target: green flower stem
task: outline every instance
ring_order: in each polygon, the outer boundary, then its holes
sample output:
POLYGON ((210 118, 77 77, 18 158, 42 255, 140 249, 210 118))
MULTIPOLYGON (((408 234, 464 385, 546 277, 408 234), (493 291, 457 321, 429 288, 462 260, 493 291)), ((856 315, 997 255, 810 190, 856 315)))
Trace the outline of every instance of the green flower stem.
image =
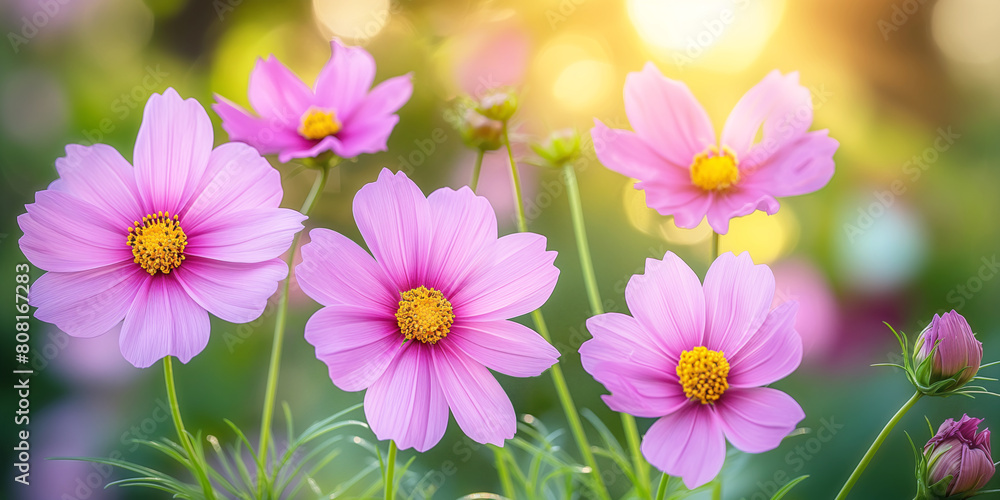
POLYGON ((888 422, 881 431, 847 480, 834 500, 841 500, 846 499, 848 494, 873 458, 876 453, 891 431, 912 406, 924 395, 918 391, 906 402, 888 422))
POLYGON ((719 257, 720 253, 720 245, 721 235, 718 233, 713 231, 711 250, 712 254, 712 259, 713 261, 719 257))
POLYGON ((506 453, 504 449, 494 446, 490 446, 493 450, 495 458, 495 462, 503 493, 506 498, 511 499, 515 499, 515 490, 506 461, 506 453))
MULTIPOLYGON (((294 262, 295 251, 303 231, 300 231, 294 236, 287 260, 289 274, 283 283, 276 315, 275 327, 265 392, 265 401, 263 406, 258 458, 259 478, 259 484, 264 485, 266 481, 266 475, 267 453, 270 440, 270 434, 283 341, 283 336, 286 324, 291 275, 294 262)), ((302 206, 301 213, 308 216, 315 207, 329 177, 330 170, 337 160, 335 159, 328 163, 318 166, 319 171, 313 185, 302 206)))
POLYGON ((215 496, 210 482, 206 474, 200 457, 195 454, 194 448, 185 429, 179 408, 174 381, 172 365, 172 357, 168 355, 163 360, 164 372, 168 398, 171 410, 172 417, 180 440, 196 473, 197 478, 202 487, 206 499, 210 500, 214 500, 215 496))
POLYGON ((661 477, 656 495, 655 500, 663 500, 667 491, 670 479, 670 476, 665 473, 663 473, 661 477))
MULTIPOLYGON (((565 413, 573 435, 586 465, 590 467, 596 491, 600 498, 604 500, 610 500, 610 495, 604 483, 581 422, 579 414, 574 403, 560 366, 557 362, 549 369, 561 403, 565 413)), ((507 122, 503 122, 502 130, 503 140, 506 145, 511 167, 518 218, 519 232, 527 232, 527 222, 524 209, 519 176, 516 162, 514 158, 508 134, 507 122)), ((545 340, 551 344, 551 338, 540 310, 534 310, 531 315, 537 331, 545 340)))
POLYGON ((472 179, 469 185, 473 192, 476 192, 479 180, 482 165, 484 157, 485 151, 480 148, 477 153, 477 157, 472 176, 472 179))
POLYGON ((716 480, 713 485, 712 494, 712 500, 722 500, 722 484, 721 480, 716 480))
POLYGON ((384 488, 384 500, 392 500, 394 497, 394 473, 397 451, 397 447, 394 441, 390 440, 389 448, 386 465, 386 474, 384 488))
MULTIPOLYGON (((604 314, 603 305, 597 283, 596 276, 587 238, 581 198, 577 178, 572 163, 565 163, 563 167, 563 172, 566 183, 572 223, 582 272, 592 315, 604 314)), ((620 413, 622 422, 632 459, 636 477, 636 487, 640 498, 650 499, 649 485, 649 472, 647 464, 641 452, 640 439, 635 419, 632 415, 625 413, 620 413)))

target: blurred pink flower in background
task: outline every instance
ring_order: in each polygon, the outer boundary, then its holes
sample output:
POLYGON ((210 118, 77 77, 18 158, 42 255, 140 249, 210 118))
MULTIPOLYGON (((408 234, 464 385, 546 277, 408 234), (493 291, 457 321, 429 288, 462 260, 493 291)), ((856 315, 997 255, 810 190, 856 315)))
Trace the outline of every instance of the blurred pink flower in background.
POLYGON ((802 338, 803 346, 803 354, 806 359, 825 360, 829 354, 828 349, 840 333, 840 319, 836 297, 822 271, 806 258, 796 257, 779 263, 772 266, 776 284, 774 300, 771 307, 776 307, 787 301, 796 301, 799 305, 799 311, 796 317, 795 328, 802 338))
POLYGON ((328 229, 311 230, 312 242, 303 248, 303 263, 295 269, 304 291, 325 306, 310 318, 305 329, 305 339, 316 348, 316 357, 326 363, 332 382, 344 391, 366 390, 364 408, 369 425, 380 440, 393 439, 401 449, 424 451, 436 445, 445 433, 450 409, 462 431, 474 441, 500 446, 517 431, 514 407, 490 370, 517 377, 537 376, 557 361, 559 353, 532 329, 509 320, 539 308, 553 292, 559 272, 553 264, 555 252, 545 250, 546 238, 535 233, 517 233, 498 238, 496 217, 487 200, 465 187, 456 191, 442 187, 426 197, 406 175, 383 169, 377 181, 361 188, 354 199, 354 217, 371 254, 346 237, 328 229))
POLYGON ((504 20, 484 25, 480 24, 471 25, 468 31, 459 35, 460 41, 454 61, 454 76, 459 87, 466 93, 478 99, 491 90, 502 87, 519 86, 524 80, 531 47, 529 35, 515 18, 509 18, 504 20))
MULTIPOLYGON (((502 227, 516 227, 517 214, 510 163, 505 148, 492 152, 487 152, 484 157, 477 189, 477 194, 488 199, 493 208, 502 227)), ((537 217, 541 210, 549 207, 553 199, 550 195, 539 201, 541 194, 538 183, 538 168, 519 161, 518 165, 523 197, 525 204, 526 216, 530 218, 537 217)), ((449 185, 459 187, 469 184, 475 162, 476 152, 466 151, 458 157, 449 185)), ((515 143, 515 154, 526 149, 522 145, 515 143)))
POLYGON ((218 94, 213 109, 222 119, 223 127, 234 141, 246 142, 264 154, 278 153, 279 162, 287 162, 294 158, 310 158, 330 150, 341 158, 352 158, 364 153, 386 151, 388 138, 399 119, 395 112, 408 101, 412 93, 411 74, 388 79, 373 88, 376 66, 374 58, 364 48, 344 46, 335 38, 331 43, 331 57, 311 88, 273 56, 259 60, 250 77, 248 97, 257 117, 218 94))
POLYGON ((834 174, 833 155, 840 143, 828 136, 826 130, 807 132, 814 120, 810 91, 799 83, 798 73, 783 75, 774 70, 747 92, 734 107, 718 139, 707 114, 684 83, 664 77, 653 63, 647 63, 643 70, 627 75, 624 91, 626 113, 634 131, 610 129, 597 119, 591 132, 599 161, 610 169, 639 180, 635 187, 646 191, 647 204, 662 215, 673 215, 676 226, 693 229, 707 216, 709 224, 720 235, 728 232, 730 219, 747 215, 758 209, 774 215, 780 207, 776 198, 810 193, 824 187, 834 174), (762 139, 756 142, 756 135, 763 126, 762 139))

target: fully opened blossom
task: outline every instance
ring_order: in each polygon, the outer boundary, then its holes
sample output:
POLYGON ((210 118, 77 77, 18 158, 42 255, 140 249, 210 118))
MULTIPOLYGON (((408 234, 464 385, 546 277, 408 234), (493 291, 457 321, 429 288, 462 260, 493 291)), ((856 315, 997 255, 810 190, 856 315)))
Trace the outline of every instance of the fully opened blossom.
POLYGON ((774 70, 741 98, 729 116, 718 139, 706 112, 683 83, 664 77, 651 62, 643 70, 627 75, 624 92, 626 114, 635 131, 610 129, 597 119, 591 132, 598 158, 608 168, 639 180, 635 188, 645 190, 647 204, 663 215, 672 215, 678 227, 694 228, 706 217, 716 233, 727 234, 730 220, 760 210, 773 215, 780 208, 776 198, 810 193, 826 185, 834 173, 833 154, 839 145, 825 130, 808 132, 813 120, 813 109, 809 90, 798 83, 798 73, 783 75, 774 70), (755 139, 763 126, 761 140, 755 139))
POLYGON ((259 60, 250 76, 248 97, 257 117, 219 95, 213 109, 222 118, 223 126, 232 140, 248 143, 264 154, 277 153, 281 163, 295 158, 314 157, 328 150, 343 158, 386 150, 388 138, 399 119, 395 113, 412 95, 412 83, 409 74, 389 79, 372 88, 376 67, 373 57, 361 47, 346 47, 336 39, 331 42, 332 54, 311 88, 274 57, 259 60))
POLYGON ((726 440, 742 451, 756 453, 771 450, 805 417, 801 407, 788 394, 764 386, 785 377, 797 368, 802 358, 802 341, 794 329, 796 302, 787 302, 770 311, 775 288, 773 275, 766 265, 754 265, 748 253, 721 255, 710 267, 703 286, 693 271, 675 254, 668 252, 662 260, 647 259, 645 274, 631 277, 624 293, 632 316, 610 312, 590 318, 586 324, 593 337, 580 348, 584 368, 612 393, 602 397, 612 410, 658 419, 644 436, 641 450, 650 463, 670 475, 681 476, 689 489, 710 482, 721 470, 726 453, 726 440))
POLYGON ((310 231, 311 242, 302 247, 303 262, 295 270, 301 289, 324 306, 306 324, 305 337, 328 368, 333 383, 347 392, 367 389, 364 404, 367 421, 379 439, 394 439, 400 449, 412 447, 422 452, 434 446, 445 433, 450 409, 462 430, 475 441, 500 445, 515 434, 516 418, 511 402, 489 370, 519 377, 537 376, 557 361, 558 352, 534 331, 509 319, 539 308, 553 291, 558 275, 553 252, 545 251, 546 238, 534 233, 517 233, 498 238, 496 217, 488 201, 465 187, 456 191, 444 187, 426 197, 404 173, 393 174, 385 168, 376 181, 361 188, 353 201, 354 218, 371 254, 343 235, 323 228, 310 231))
POLYGON ((151 96, 146 105, 133 154, 134 167, 109 145, 67 146, 67 155, 55 162, 60 178, 40 193, 17 220, 24 234, 18 244, 27 258, 46 272, 31 287, 30 299, 38 319, 54 324, 73 337, 93 337, 106 333, 121 322, 120 349, 125 358, 137 367, 147 367, 169 354, 187 362, 205 347, 210 336, 209 312, 227 321, 241 323, 257 318, 289 269, 278 257, 287 249, 305 217, 293 210, 278 208, 282 195, 279 173, 250 146, 233 142, 214 148, 211 119, 195 99, 182 100, 173 88, 151 96))
POLYGON ((957 495, 976 491, 984 487, 995 473, 995 467, 991 455, 989 429, 983 429, 980 433, 978 427, 984 420, 965 415, 957 422, 949 417, 924 447, 928 468, 926 480, 929 486, 934 485, 951 476, 942 496, 957 495))
POLYGON ((942 316, 936 314, 931 322, 919 336, 914 365, 924 365, 922 370, 918 368, 917 374, 919 381, 927 387, 943 380, 954 378, 954 381, 941 389, 946 391, 956 389, 971 381, 977 374, 982 361, 983 349, 981 342, 976 339, 975 335, 966 319, 956 311, 952 310, 942 316), (929 363, 925 365, 921 362, 933 355, 929 363))

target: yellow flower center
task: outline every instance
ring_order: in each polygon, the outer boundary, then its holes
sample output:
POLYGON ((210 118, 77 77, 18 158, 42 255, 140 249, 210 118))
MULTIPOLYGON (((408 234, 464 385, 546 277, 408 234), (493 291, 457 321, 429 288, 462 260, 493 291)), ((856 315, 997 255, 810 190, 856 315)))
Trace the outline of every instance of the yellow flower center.
POLYGON ((421 286, 416 288, 400 293, 399 307, 395 315, 401 332, 407 340, 417 339, 422 342, 434 344, 448 334, 455 318, 451 304, 440 291, 421 286))
POLYGON ((740 177, 736 155, 730 148, 723 147, 721 154, 718 149, 714 147, 695 156, 690 168, 692 182, 697 186, 707 191, 724 190, 737 183, 740 177))
POLYGON ((162 212, 146 215, 141 221, 134 221, 134 227, 128 227, 127 244, 132 247, 134 262, 138 264, 151 275, 161 272, 167 274, 181 265, 185 259, 184 250, 187 244, 187 238, 179 223, 178 215, 171 217, 169 212, 162 212))
POLYGON ((697 400, 704 404, 714 404, 728 388, 727 376, 730 370, 730 365, 721 351, 710 350, 702 345, 691 350, 682 352, 676 371, 685 394, 690 400, 697 400))
POLYGON ((327 111, 319 109, 312 109, 302 118, 302 122, 298 130, 299 134, 304 137, 311 140, 318 140, 337 133, 341 130, 342 126, 341 122, 337 119, 335 111, 327 111))

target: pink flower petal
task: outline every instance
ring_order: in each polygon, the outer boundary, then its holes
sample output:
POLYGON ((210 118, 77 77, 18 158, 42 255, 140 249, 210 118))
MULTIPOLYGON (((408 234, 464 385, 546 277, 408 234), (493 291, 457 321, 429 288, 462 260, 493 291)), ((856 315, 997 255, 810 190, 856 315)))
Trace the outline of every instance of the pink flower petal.
POLYGON ((295 269, 296 277, 300 286, 306 294, 323 305, 348 304, 386 311, 390 315, 395 313, 400 299, 399 294, 394 285, 370 255, 349 238, 328 229, 318 228, 310 231, 310 242, 301 247, 302 261, 295 269))
POLYGON ((338 156, 345 158, 351 158, 350 151, 345 151, 339 138, 343 131, 335 136, 328 136, 323 138, 318 141, 308 141, 296 147, 291 147, 281 150, 278 157, 280 162, 286 163, 296 158, 312 158, 317 156, 326 151, 332 151, 338 156))
POLYGON ((18 216, 18 223, 24 234, 19 241, 20 248, 29 261, 38 267, 47 271, 68 272, 92 269, 133 260, 131 249, 127 244, 128 226, 123 226, 115 215, 59 190, 47 190, 36 193, 36 202, 25 206, 28 213, 18 216))
POLYGON ((328 137, 323 140, 334 139, 321 148, 319 144, 311 149, 308 153, 317 154, 314 152, 330 149, 339 156, 345 158, 352 158, 364 153, 374 153, 387 150, 387 141, 399 119, 398 115, 389 115, 377 120, 346 124, 343 130, 334 137, 328 137))
POLYGON ((399 110, 411 97, 413 88, 412 81, 412 73, 388 79, 375 86, 353 111, 347 121, 351 124, 364 124, 383 121, 399 110))
POLYGON ((168 211, 172 214, 178 213, 196 193, 197 188, 203 177, 212 149, 214 137, 211 121, 202 105, 193 98, 183 100, 173 88, 169 88, 162 94, 152 94, 146 104, 141 125, 136 140, 134 152, 135 176, 139 194, 146 212, 168 211))
POLYGON ((426 271, 430 238, 429 230, 431 217, 429 204, 419 188, 402 171, 394 175, 387 169, 382 169, 377 181, 363 186, 356 195, 353 204, 353 212, 359 229, 373 256, 391 278, 401 292, 422 285, 426 271))
POLYGON ((775 196, 792 196, 810 193, 819 190, 827 184, 834 174, 835 168, 833 155, 839 146, 839 142, 828 136, 828 131, 822 130, 802 134, 794 140, 783 143, 781 147, 769 152, 764 145, 759 145, 749 154, 751 162, 758 155, 765 157, 760 163, 753 165, 740 185, 749 189, 763 190, 775 196))
POLYGON ((140 206, 133 168, 116 149, 103 144, 95 144, 91 146, 74 145, 66 145, 66 156, 56 160, 55 165, 60 177, 49 188, 67 193, 78 199, 105 210, 108 219, 113 220, 121 227, 129 228, 136 219, 146 215, 140 206))
POLYGON ((795 429, 796 424, 804 419, 805 415, 798 403, 791 397, 783 392, 769 388, 756 388, 738 389, 730 388, 715 406, 719 422, 728 440, 739 450, 750 453, 760 453, 777 448, 783 438, 795 429))
POLYGON ((714 130, 707 114, 684 83, 664 77, 653 63, 647 63, 642 71, 629 74, 626 78, 624 94, 626 113, 630 123, 640 137, 670 163, 680 166, 690 166, 694 156, 716 144, 714 130))
POLYGON ((447 188, 442 188, 435 191, 427 198, 430 206, 432 234, 429 255, 434 257, 428 260, 426 283, 443 292, 447 298, 463 285, 468 276, 476 270, 476 266, 487 252, 491 251, 497 240, 497 223, 496 216, 488 200, 475 194, 472 190, 465 186, 457 191, 447 188))
POLYGON ((751 189, 741 186, 735 186, 724 192, 717 192, 712 194, 712 202, 707 211, 708 222, 716 233, 727 235, 731 219, 748 215, 759 209, 770 215, 776 214, 780 206, 774 197, 758 190, 751 189))
POLYGON ((289 249, 294 234, 303 228, 302 222, 306 217, 294 210, 278 208, 256 208, 214 217, 199 224, 192 230, 185 229, 189 241, 184 251, 188 255, 223 261, 252 263, 266 261, 277 257, 289 249))
POLYGON ((653 333, 647 331, 639 321, 627 315, 616 313, 607 313, 588 318, 587 327, 593 337, 581 346, 580 353, 584 369, 613 394, 602 397, 611 409, 641 417, 658 417, 672 413, 688 402, 685 397, 676 374, 678 356, 665 351, 663 340, 653 333))
MULTIPOLYGON (((796 139, 811 126, 813 119, 813 111, 810 91, 799 83, 799 77, 796 71, 783 76, 775 69, 743 96, 733 109, 728 118, 721 134, 721 145, 731 147, 742 164, 753 144, 759 130, 763 124, 762 144, 773 151, 778 149, 786 142, 796 139)), ((764 158, 757 158, 754 162, 758 162, 764 158)))
POLYGON ((544 236, 532 233, 516 233, 499 238, 493 248, 493 255, 482 262, 483 266, 468 278, 463 286, 454 293, 451 301, 457 316, 468 320, 483 321, 509 319, 532 311, 542 306, 551 294, 557 282, 559 271, 553 264, 557 252, 545 251, 546 240, 544 236))
POLYGON ((774 293, 775 284, 773 275, 767 265, 754 265, 749 253, 743 252, 738 257, 729 252, 718 257, 707 272, 704 285, 707 317, 705 345, 710 349, 723 352, 727 356, 732 355, 741 350, 761 327, 767 316, 774 293))
POLYGON ((536 377, 557 362, 560 353, 533 330, 521 324, 506 320, 482 323, 471 323, 455 324, 446 339, 442 340, 458 348, 474 360, 491 369, 504 374, 517 377, 536 377))
POLYGON ((280 175, 253 147, 240 143, 226 143, 213 150, 209 159, 207 169, 195 196, 186 210, 182 215, 181 222, 185 231, 195 233, 202 222, 210 224, 212 220, 230 216, 232 214, 246 210, 278 207, 283 195, 280 175))
POLYGON ((186 259, 172 274, 188 294, 202 307, 223 320, 234 323, 243 323, 251 321, 259 317, 266 307, 268 298, 274 294, 278 287, 278 283, 287 276, 288 267, 280 258, 258 263, 230 263, 195 257, 186 259))
POLYGON ((124 320, 119 341, 121 351, 126 360, 139 368, 146 368, 165 356, 171 355, 186 363, 206 347, 211 332, 208 312, 200 306, 169 276, 157 275, 151 279, 145 280, 124 320))
POLYGON ((349 47, 342 44, 337 38, 331 41, 331 57, 321 71, 314 85, 317 105, 321 107, 335 109, 339 117, 348 118, 364 99, 374 80, 376 66, 374 58, 363 47, 349 47))
POLYGON ((659 419, 650 428, 643 438, 641 446, 642 453, 651 464, 669 475, 682 477, 685 485, 690 490, 705 484, 715 478, 721 470, 726 456, 725 437, 711 410, 703 406, 692 404, 681 410, 659 419))
POLYGON ((95 337, 108 332, 124 318, 143 282, 149 278, 148 274, 133 262, 126 262, 89 270, 69 273, 49 272, 42 275, 31 286, 29 297, 31 305, 37 308, 34 315, 39 320, 54 324, 61 330, 74 337, 95 337))
POLYGON ((440 342, 431 350, 434 367, 450 408, 463 432, 474 441, 502 446, 505 440, 513 437, 516 430, 516 417, 512 404, 500 385, 486 367, 480 364, 456 348, 450 346, 445 342, 440 342))
POLYGON ((272 55, 265 59, 259 59, 250 75, 248 93, 248 98, 253 108, 262 118, 280 121, 290 128, 297 129, 302 115, 313 103, 314 99, 312 90, 281 62, 272 55))
POLYGON ((635 187, 646 191, 646 204, 664 216, 673 216, 675 225, 682 228, 690 229, 698 226, 708 213, 715 196, 715 192, 708 192, 690 183, 690 179, 684 181, 672 180, 662 176, 650 180, 646 180, 636 183, 635 187))
POLYGON ((731 387, 757 387, 772 383, 792 373, 801 363, 803 351, 802 339, 795 329, 795 322, 798 306, 797 302, 786 302, 770 312, 762 326, 745 344, 739 351, 729 354, 727 358, 731 366, 728 382, 731 387))
POLYGON ((632 276, 626 287, 625 298, 630 310, 646 331, 655 333, 659 346, 676 359, 682 350, 689 350, 704 343, 706 308, 705 293, 697 276, 676 254, 668 251, 662 260, 646 259, 645 274, 632 276))
POLYGON ((432 364, 431 346, 418 342, 410 342, 383 374, 366 392, 364 402, 366 419, 379 440, 393 439, 399 449, 413 448, 419 452, 424 452, 436 445, 444 435, 448 422, 448 405, 432 364))
POLYGON ((591 134, 597 159, 609 169, 627 176, 640 179, 653 179, 663 176, 666 182, 683 185, 691 185, 689 165, 690 159, 687 164, 680 165, 671 163, 650 146, 637 133, 625 130, 611 129, 595 118, 591 134))
POLYGON ((330 378, 336 386, 345 391, 359 391, 372 385, 384 372, 403 347, 403 337, 400 333, 394 317, 390 315, 378 316, 367 308, 345 305, 331 305, 321 309, 310 318, 305 327, 305 340, 316 348, 316 357, 328 365, 330 378))
POLYGON ((218 114, 222 121, 222 127, 228 134, 231 141, 237 141, 245 143, 256 149, 262 154, 272 154, 289 149, 305 149, 311 147, 313 142, 301 136, 298 132, 297 125, 290 124, 276 118, 261 118, 253 115, 222 96, 216 95, 216 103, 212 105, 212 109, 218 114))

